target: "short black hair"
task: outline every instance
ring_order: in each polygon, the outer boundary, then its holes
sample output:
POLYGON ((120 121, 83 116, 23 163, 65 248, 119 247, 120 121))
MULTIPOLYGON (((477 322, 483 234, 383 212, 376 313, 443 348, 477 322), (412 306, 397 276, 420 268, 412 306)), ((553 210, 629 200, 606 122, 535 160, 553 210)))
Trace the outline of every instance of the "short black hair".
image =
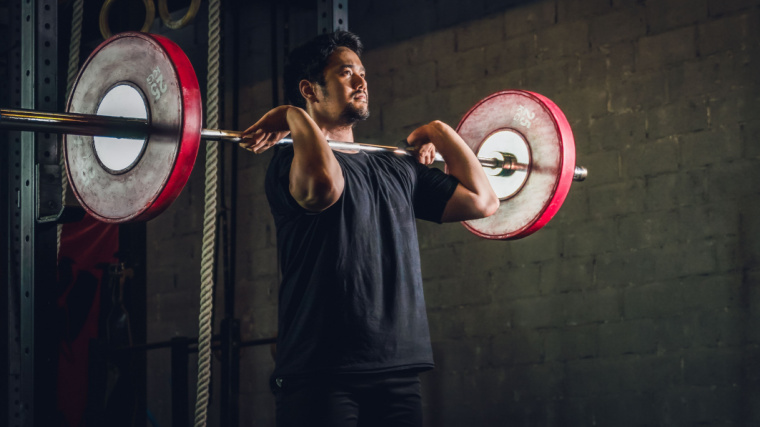
POLYGON ((300 92, 299 86, 300 80, 306 80, 310 82, 315 82, 323 86, 326 84, 324 72, 331 54, 339 47, 345 47, 350 49, 360 57, 363 50, 363 45, 358 36, 348 31, 337 31, 333 33, 323 34, 300 46, 291 51, 285 64, 283 77, 284 93, 287 100, 291 105, 306 108, 306 102, 300 92))

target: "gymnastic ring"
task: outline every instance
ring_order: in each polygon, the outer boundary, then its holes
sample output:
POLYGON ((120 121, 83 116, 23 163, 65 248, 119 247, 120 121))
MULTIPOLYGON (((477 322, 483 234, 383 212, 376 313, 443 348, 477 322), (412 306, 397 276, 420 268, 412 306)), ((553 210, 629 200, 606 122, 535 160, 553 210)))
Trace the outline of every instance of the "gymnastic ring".
MULTIPOLYGON (((113 35, 109 27, 108 19, 111 5, 116 0, 106 0, 101 8, 99 19, 99 26, 101 34, 105 40, 113 35)), ((148 33, 155 19, 155 6, 152 0, 143 0, 146 13, 144 22, 140 32, 148 33)))
POLYGON ((181 19, 174 21, 171 17, 166 0, 159 0, 159 14, 164 24, 171 29, 178 29, 182 28, 191 22, 195 17, 200 7, 201 0, 192 0, 189 8, 186 14, 181 19))

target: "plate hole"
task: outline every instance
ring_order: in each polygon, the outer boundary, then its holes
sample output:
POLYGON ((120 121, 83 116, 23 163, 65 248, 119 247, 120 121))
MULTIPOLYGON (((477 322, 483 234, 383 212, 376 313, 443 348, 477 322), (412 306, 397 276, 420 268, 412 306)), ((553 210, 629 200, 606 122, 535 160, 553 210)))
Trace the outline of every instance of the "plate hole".
POLYGON ((500 129, 488 136, 481 144, 476 155, 481 158, 495 158, 500 160, 510 156, 518 164, 524 167, 509 174, 503 174, 501 169, 484 167, 487 177, 500 200, 505 200, 515 195, 525 183, 530 173, 531 157, 530 149, 522 134, 512 129, 500 129))
MULTIPOLYGON (((128 170, 139 160, 147 142, 145 138, 141 139, 122 138, 95 136, 94 141, 95 152, 101 164, 112 172, 119 173, 128 170)), ((145 101, 141 93, 133 86, 126 84, 120 84, 110 89, 102 99, 97 111, 97 115, 120 117, 147 119, 148 113, 145 101)))

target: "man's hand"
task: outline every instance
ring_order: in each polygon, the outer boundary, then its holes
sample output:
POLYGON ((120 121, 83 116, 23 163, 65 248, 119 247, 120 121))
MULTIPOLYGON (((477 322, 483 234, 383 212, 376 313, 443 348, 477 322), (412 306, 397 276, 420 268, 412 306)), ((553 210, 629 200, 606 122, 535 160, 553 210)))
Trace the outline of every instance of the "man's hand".
POLYGON ((287 113, 290 108, 298 108, 288 105, 284 105, 275 108, 266 113, 263 117, 243 133, 243 141, 239 143, 241 147, 254 153, 259 154, 265 151, 290 133, 289 126, 287 120, 287 113))
POLYGON ((428 142, 423 143, 417 142, 407 143, 409 147, 409 152, 413 154, 414 158, 420 163, 425 165, 429 165, 433 163, 435 159, 436 151, 435 147, 432 142, 428 142))

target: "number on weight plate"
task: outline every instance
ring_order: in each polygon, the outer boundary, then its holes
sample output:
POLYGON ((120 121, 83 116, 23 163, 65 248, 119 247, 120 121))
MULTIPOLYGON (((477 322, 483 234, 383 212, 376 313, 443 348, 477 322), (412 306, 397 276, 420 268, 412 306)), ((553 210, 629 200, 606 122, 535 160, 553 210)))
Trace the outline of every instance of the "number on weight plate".
POLYGON ((519 105, 517 111, 514 117, 513 121, 529 129, 532 121, 535 117, 535 113, 530 111, 522 105, 519 105))
POLYGON ((166 92, 167 88, 160 70, 157 66, 150 75, 146 79, 148 84, 150 88, 151 93, 154 97, 154 101, 158 101, 161 97, 162 94, 166 92))

